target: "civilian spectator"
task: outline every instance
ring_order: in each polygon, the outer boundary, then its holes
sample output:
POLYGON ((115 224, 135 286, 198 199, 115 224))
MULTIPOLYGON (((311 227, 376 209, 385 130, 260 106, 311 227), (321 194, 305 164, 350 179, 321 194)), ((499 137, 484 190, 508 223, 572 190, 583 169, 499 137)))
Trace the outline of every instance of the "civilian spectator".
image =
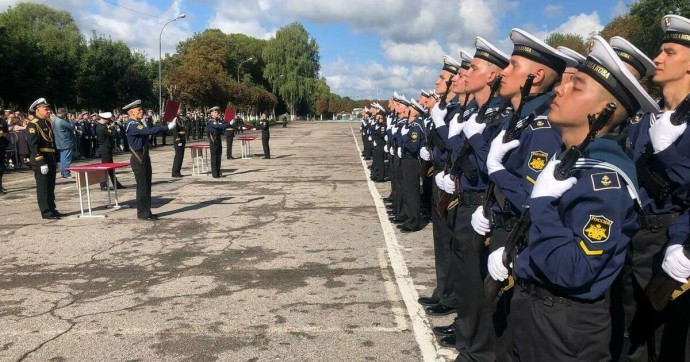
POLYGON ((72 150, 74 146, 76 137, 75 132, 75 125, 71 122, 65 119, 66 110, 63 108, 58 108, 56 114, 53 118, 56 148, 59 150, 60 156, 60 164, 61 176, 66 179, 73 178, 69 171, 66 170, 70 165, 72 158, 72 150))

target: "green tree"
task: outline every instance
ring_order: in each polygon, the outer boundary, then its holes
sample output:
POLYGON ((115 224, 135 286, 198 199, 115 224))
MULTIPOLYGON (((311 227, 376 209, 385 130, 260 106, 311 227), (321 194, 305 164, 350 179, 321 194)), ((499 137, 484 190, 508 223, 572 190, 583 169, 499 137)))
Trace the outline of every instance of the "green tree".
POLYGON ((59 106, 75 105, 75 81, 79 68, 79 56, 86 44, 69 12, 55 10, 44 5, 28 3, 21 3, 0 14, 0 33, 2 37, 0 42, 3 55, 0 59, 2 67, 0 97, 26 108, 36 98, 44 96, 53 104, 59 106))
POLYGON ((690 17, 690 2, 687 0, 642 0, 631 4, 629 10, 631 20, 636 25, 631 36, 628 40, 653 59, 657 55, 664 36, 660 23, 663 16, 671 13, 680 15, 686 17, 690 17))
POLYGON ((307 99, 313 89, 320 69, 318 49, 318 45, 314 39, 309 37, 309 35, 302 25, 298 23, 292 23, 278 30, 274 38, 270 39, 263 51, 262 58, 266 65, 264 69, 264 78, 277 90, 281 97, 285 99, 292 115, 296 114, 296 105, 307 99))
POLYGON ((630 14, 626 14, 615 18, 608 24, 604 28, 599 34, 605 39, 609 39, 615 36, 619 36, 631 41, 635 38, 637 33, 639 30, 637 29, 639 25, 630 14))
POLYGON ((584 40, 580 35, 574 34, 553 33, 546 38, 545 41, 547 44, 555 48, 559 46, 564 46, 573 50, 585 56, 588 52, 587 46, 584 40))

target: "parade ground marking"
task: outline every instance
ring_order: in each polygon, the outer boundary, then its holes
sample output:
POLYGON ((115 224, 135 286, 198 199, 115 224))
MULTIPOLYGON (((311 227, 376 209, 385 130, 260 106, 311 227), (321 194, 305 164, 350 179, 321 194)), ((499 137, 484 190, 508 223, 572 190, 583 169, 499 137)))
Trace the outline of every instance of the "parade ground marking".
MULTIPOLYGON (((386 209, 381 196, 375 186, 374 182, 369 179, 370 174, 367 163, 362 157, 361 161, 371 195, 374 201, 384 236, 389 259, 399 291, 411 320, 414 334, 422 355, 423 361, 431 362, 453 358, 454 351, 442 349, 438 344, 432 332, 432 327, 429 323, 424 310, 421 305, 417 302, 418 296, 414 283, 410 275, 393 228, 387 217, 386 209)), ((359 156, 362 152, 353 128, 351 127, 352 134, 359 156)))

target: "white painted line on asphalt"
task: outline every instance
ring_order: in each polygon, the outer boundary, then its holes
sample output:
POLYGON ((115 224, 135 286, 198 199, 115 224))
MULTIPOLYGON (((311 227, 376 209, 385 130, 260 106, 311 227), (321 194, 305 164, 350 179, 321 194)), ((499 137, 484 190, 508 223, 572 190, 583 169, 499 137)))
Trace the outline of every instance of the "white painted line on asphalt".
MULTIPOLYGON (((386 254, 386 249, 380 247, 378 250, 379 261, 379 265, 382 270, 382 274, 387 297, 388 300, 396 302, 401 302, 397 292, 395 284, 392 280, 389 269, 386 254)), ((395 303, 391 308, 392 313, 393 313, 396 325, 401 331, 409 329, 405 312, 401 307, 399 303, 395 303)))
MULTIPOLYGON (((312 326, 292 327, 288 326, 282 327, 274 327, 267 328, 268 333, 277 334, 304 333, 323 334, 353 333, 358 334, 383 333, 399 333, 405 330, 397 327, 356 327, 352 328, 344 327, 329 327, 312 326)), ((171 330, 167 327, 163 327, 157 328, 153 327, 149 328, 145 327, 141 328, 136 327, 116 329, 112 329, 111 333, 130 335, 164 334, 169 335, 179 334, 184 335, 210 335, 207 326, 201 325, 199 326, 186 327, 176 330, 171 330)), ((31 335, 56 335, 64 332, 64 330, 52 329, 43 330, 29 329, 23 330, 6 330, 0 331, 0 337, 7 337, 31 335)), ((216 329, 221 333, 236 335, 254 335, 260 331, 259 329, 243 328, 227 328, 221 327, 216 329)), ((101 329, 74 329, 69 334, 78 335, 103 334, 109 330, 101 329)))
MULTIPOLYGON (((374 201, 384 236, 389 259, 401 295, 412 323, 414 334, 422 355, 423 361, 428 362, 433 362, 453 357, 437 343, 431 329, 432 328, 421 305, 417 302, 418 294, 412 278, 409 273, 404 257, 392 226, 388 220, 385 206, 380 195, 373 182, 369 178, 370 174, 365 160, 361 159, 362 166, 366 177, 370 193, 374 201)), ((351 125, 352 135, 359 155, 361 155, 361 149, 354 131, 351 125)))

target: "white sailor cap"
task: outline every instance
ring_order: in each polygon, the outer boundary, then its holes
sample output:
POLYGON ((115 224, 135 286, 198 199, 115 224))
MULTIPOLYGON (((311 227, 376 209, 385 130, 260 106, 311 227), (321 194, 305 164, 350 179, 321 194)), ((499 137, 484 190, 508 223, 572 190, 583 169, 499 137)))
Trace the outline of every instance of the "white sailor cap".
POLYGON ((632 115, 641 109, 645 111, 657 112, 659 109, 657 104, 642 87, 636 78, 625 65, 608 43, 601 36, 594 36, 590 42, 590 52, 584 63, 577 69, 593 78, 611 93, 625 109, 628 115, 632 115))
POLYGON ((559 74, 563 72, 566 66, 576 66, 577 62, 573 59, 555 49, 531 34, 519 28, 513 28, 510 34, 510 38, 514 44, 512 55, 516 55, 521 56, 533 61, 544 65, 554 70, 559 74))
POLYGON ((7 113, 11 113, 11 110, 9 109, 5 109, 4 112, 7 113))
POLYGON ((409 103, 409 106, 415 109, 421 114, 426 112, 426 109, 417 102, 416 100, 412 99, 411 99, 409 103))
POLYGON ((377 101, 375 104, 374 102, 374 107, 375 107, 380 110, 384 112, 386 111, 383 106, 381 106, 377 101))
POLYGON ((421 91, 421 95, 425 97, 429 97, 431 96, 428 91, 422 89, 421 91))
POLYGON ((210 107, 209 112, 210 112, 217 111, 215 112, 220 112, 220 108, 219 106, 215 106, 211 108, 210 107))
POLYGON ((556 49, 561 53, 576 61, 577 63, 576 65, 572 65, 568 64, 569 67, 576 67, 582 64, 586 59, 586 57, 574 50, 570 48, 563 46, 558 46, 556 49))
POLYGON ((508 66, 509 62, 509 58, 506 54, 502 52, 492 44, 481 37, 475 37, 475 45, 476 49, 475 53, 474 58, 479 58, 489 62, 503 69, 508 66))
POLYGON ((610 39, 610 45, 623 62, 627 63, 637 70, 641 77, 653 75, 656 67, 653 61, 627 40, 619 36, 615 36, 610 39))
POLYGON ((40 98, 36 100, 29 106, 28 112, 35 112, 36 108, 40 106, 49 106, 45 98, 40 98))
POLYGON ((394 100, 400 98, 400 95, 396 92, 398 91, 394 91, 393 96, 393 98, 394 100))
POLYGON ((665 43, 676 43, 690 47, 690 19, 678 15, 670 14, 672 15, 667 15, 662 18, 661 23, 662 28, 666 35, 663 41, 665 43))
POLYGON ((461 68, 465 69, 469 69, 473 58, 470 54, 462 50, 460 50, 461 68))
POLYGON ((123 110, 126 111, 137 108, 141 108, 141 100, 136 100, 122 107, 123 110))
POLYGON ((404 96, 400 96, 396 101, 406 106, 409 106, 410 104, 408 100, 404 96))
POLYGON ((112 117, 112 113, 110 112, 102 112, 104 113, 99 113, 98 116, 103 119, 111 119, 112 117))
POLYGON ((453 74, 457 74, 458 72, 461 68, 461 63, 460 63, 448 55, 444 55, 443 60, 444 63, 442 71, 443 70, 447 71, 453 74))

